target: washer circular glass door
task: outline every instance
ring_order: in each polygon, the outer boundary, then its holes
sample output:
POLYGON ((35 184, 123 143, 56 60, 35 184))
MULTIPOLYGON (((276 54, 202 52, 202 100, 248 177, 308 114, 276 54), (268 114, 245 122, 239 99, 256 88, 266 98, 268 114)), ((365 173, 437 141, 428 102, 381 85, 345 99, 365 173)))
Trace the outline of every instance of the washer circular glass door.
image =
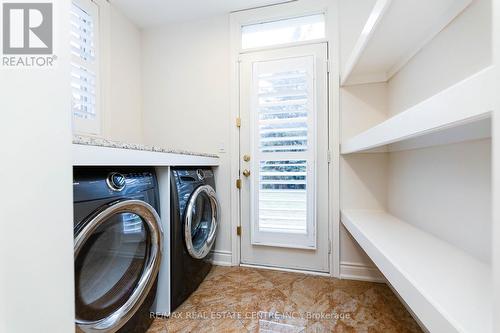
POLYGON ((85 221, 82 228, 75 237, 75 277, 76 323, 83 332, 115 332, 129 320, 140 306, 153 286, 158 272, 161 258, 162 235, 159 217, 153 207, 143 201, 135 200, 125 200, 110 204, 99 211, 85 221))
POLYGON ((197 188, 190 197, 186 210, 184 229, 185 240, 187 251, 193 258, 202 259, 208 255, 215 241, 216 234, 218 223, 218 203, 215 190, 210 185, 204 185, 197 188))

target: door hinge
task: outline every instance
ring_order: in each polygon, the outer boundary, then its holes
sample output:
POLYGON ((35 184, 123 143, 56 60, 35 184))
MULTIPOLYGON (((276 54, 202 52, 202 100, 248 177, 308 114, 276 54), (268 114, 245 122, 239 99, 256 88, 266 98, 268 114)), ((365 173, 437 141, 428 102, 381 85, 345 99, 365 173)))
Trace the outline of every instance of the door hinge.
POLYGON ((241 236, 241 226, 237 226, 236 231, 237 236, 241 236))
POLYGON ((331 249, 332 245, 331 247, 331 242, 332 241, 328 240, 328 254, 331 254, 331 249))
POLYGON ((330 71, 330 61, 328 58, 326 61, 327 72, 329 75, 330 71))
POLYGON ((241 126, 241 119, 242 118, 238 117, 236 119, 236 127, 240 128, 241 126))
POLYGON ((327 159, 328 163, 331 163, 332 157, 331 151, 328 151, 327 154, 327 159))
POLYGON ((236 188, 241 189, 241 179, 237 179, 236 182, 236 188))

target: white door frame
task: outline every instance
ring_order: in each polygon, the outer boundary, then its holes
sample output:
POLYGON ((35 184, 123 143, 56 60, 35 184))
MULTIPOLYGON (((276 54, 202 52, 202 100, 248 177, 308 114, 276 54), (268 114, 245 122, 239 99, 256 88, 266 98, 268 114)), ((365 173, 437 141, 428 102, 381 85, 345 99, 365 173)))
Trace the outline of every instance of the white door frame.
MULTIPOLYGON (((323 41, 328 43, 329 65, 330 69, 328 75, 328 97, 329 135, 328 142, 331 159, 329 166, 329 224, 330 240, 333 244, 330 256, 330 276, 340 278, 340 212, 339 187, 340 183, 339 170, 339 140, 340 136, 339 87, 339 43, 338 20, 338 2, 325 0, 301 0, 303 1, 291 2, 232 13, 230 17, 230 70, 231 76, 230 83, 230 98, 231 114, 234 121, 239 117, 239 67, 238 58, 241 51, 241 26, 249 24, 320 13, 325 13, 326 19, 326 37, 323 41)), ((240 160, 240 131, 234 122, 231 132, 231 180, 232 184, 231 191, 231 233, 232 265, 239 265, 241 257, 240 250, 241 239, 236 234, 236 230, 240 223, 240 194, 235 185, 240 176, 239 164, 240 160)), ((298 42, 292 45, 300 45, 298 42)))

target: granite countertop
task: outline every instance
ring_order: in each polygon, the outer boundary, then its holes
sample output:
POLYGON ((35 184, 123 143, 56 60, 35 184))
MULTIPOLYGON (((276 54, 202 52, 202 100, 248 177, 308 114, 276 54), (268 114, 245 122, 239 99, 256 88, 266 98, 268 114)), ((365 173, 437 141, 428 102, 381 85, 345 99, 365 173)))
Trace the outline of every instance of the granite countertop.
POLYGON ((219 158, 219 156, 214 154, 202 153, 167 148, 149 145, 122 142, 95 137, 76 135, 73 138, 73 144, 93 146, 112 148, 116 148, 134 150, 176 154, 187 155, 208 157, 215 158, 219 158))

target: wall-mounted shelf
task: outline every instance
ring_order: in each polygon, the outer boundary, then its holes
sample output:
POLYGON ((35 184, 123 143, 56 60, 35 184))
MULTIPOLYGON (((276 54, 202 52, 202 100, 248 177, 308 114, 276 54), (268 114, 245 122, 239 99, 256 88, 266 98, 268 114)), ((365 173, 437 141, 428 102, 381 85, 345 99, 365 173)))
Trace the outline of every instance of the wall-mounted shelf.
POLYGON ((365 210, 347 210, 342 212, 341 218, 342 222, 396 290, 403 298, 430 332, 492 332, 492 283, 491 270, 488 265, 476 259, 468 254, 430 234, 423 231, 384 212, 365 210))
POLYGON ((494 108, 494 71, 491 66, 481 71, 401 113, 396 115, 348 140, 341 145, 341 154, 347 154, 365 151, 391 144, 389 151, 409 149, 465 141, 490 137, 491 133, 490 118, 491 112, 494 108))
POLYGON ((396 73, 425 45, 433 38, 470 4, 473 0, 409 1, 377 0, 341 73, 341 85, 345 85, 387 81, 396 73))

